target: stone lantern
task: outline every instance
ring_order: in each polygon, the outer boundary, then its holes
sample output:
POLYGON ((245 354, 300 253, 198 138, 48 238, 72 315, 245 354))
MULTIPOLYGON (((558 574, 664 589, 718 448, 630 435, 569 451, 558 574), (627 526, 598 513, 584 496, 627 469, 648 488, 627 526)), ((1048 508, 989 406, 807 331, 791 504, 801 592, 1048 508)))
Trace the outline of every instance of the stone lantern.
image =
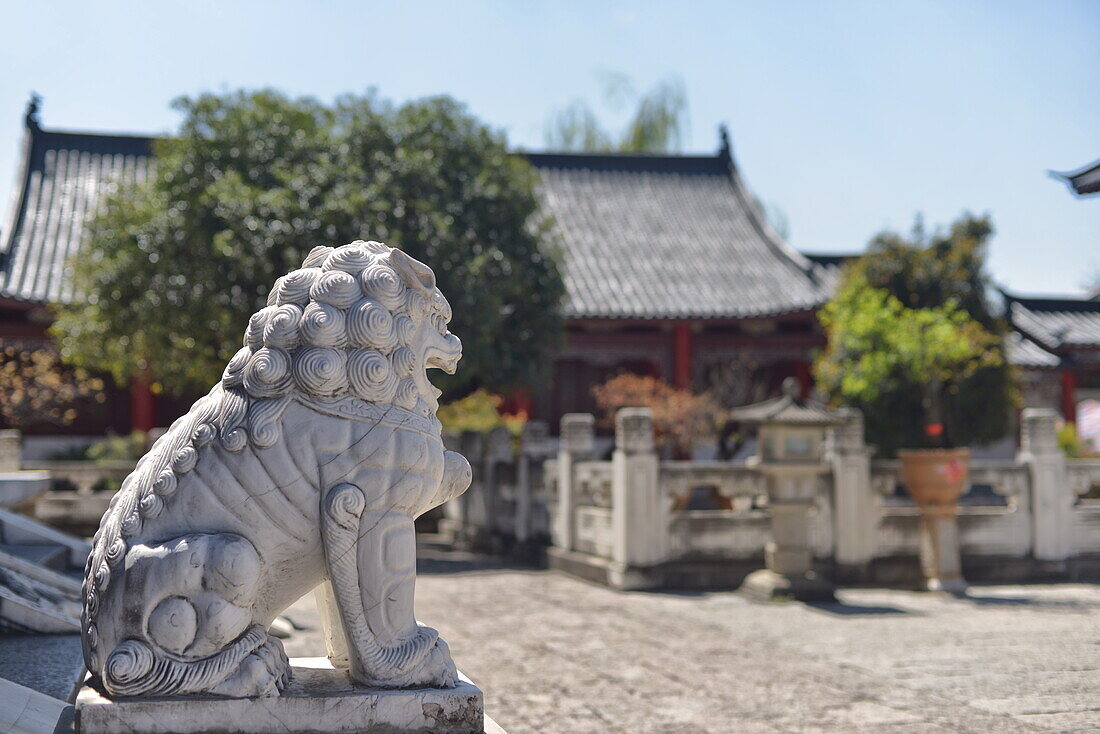
POLYGON ((810 513, 814 506, 820 476, 830 470, 823 458, 827 429, 841 422, 841 417, 821 404, 800 398, 800 385, 793 377, 784 380, 782 397, 736 409, 731 413, 734 420, 759 426, 757 454, 746 462, 766 476, 771 514, 771 538, 765 548, 766 568, 752 573, 745 580, 740 589, 755 599, 791 598, 806 601, 833 600, 833 585, 813 572, 809 529, 810 513))

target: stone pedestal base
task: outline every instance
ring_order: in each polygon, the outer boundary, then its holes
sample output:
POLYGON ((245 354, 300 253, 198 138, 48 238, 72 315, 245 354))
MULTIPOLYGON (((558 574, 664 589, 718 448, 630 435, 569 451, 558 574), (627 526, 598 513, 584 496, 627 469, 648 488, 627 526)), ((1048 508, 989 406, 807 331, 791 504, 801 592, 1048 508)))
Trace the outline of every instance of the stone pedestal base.
POLYGON ((925 591, 941 592, 957 596, 962 596, 966 595, 968 589, 968 585, 966 581, 960 578, 956 579, 925 579, 924 584, 925 591))
POLYGON ((768 569, 761 569, 748 575, 739 590, 751 598, 760 601, 786 600, 809 601, 835 601, 834 588, 832 584, 816 575, 812 571, 797 575, 782 575, 768 569))
POLYGON ((207 696, 111 700, 87 684, 78 693, 76 705, 76 730, 81 734, 115 734, 119 732, 142 732, 146 734, 194 734, 231 731, 235 734, 297 734, 429 732, 443 734, 481 734, 489 723, 489 731, 500 731, 484 719, 482 691, 463 675, 456 689, 375 690, 352 685, 346 674, 332 669, 326 658, 291 658, 294 677, 282 696, 251 699, 230 699, 207 696))
POLYGON ((925 589, 931 591, 939 591, 960 595, 966 593, 967 585, 961 573, 961 559, 957 512, 957 505, 943 506, 932 505, 921 508, 920 545, 920 557, 925 589))

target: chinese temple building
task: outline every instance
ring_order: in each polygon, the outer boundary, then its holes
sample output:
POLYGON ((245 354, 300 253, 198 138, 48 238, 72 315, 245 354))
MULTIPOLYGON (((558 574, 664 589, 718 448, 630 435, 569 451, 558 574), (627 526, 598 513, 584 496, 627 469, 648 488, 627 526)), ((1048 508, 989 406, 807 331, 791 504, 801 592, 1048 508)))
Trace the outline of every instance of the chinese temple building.
MULTIPOLYGON (((808 391, 811 351, 824 343, 814 312, 828 297, 838 267, 827 258, 819 262, 792 249, 769 228, 736 168, 726 134, 719 152, 710 156, 525 154, 540 175, 539 191, 547 213, 554 217, 564 250, 566 342, 555 363, 552 387, 526 400, 530 412, 555 424, 561 413, 593 409, 591 386, 622 370, 661 377, 680 386, 704 387, 731 358, 747 363, 774 390, 788 376, 796 376, 808 391)), ((84 243, 86 218, 118 181, 143 179, 153 166, 151 137, 48 130, 39 125, 36 100, 27 111, 18 182, 9 218, 0 235, 0 339, 44 342, 50 319, 48 306, 75 298, 66 262, 84 243)), ((153 400, 144 386, 136 385, 128 392, 113 391, 105 419, 83 428, 125 430, 164 424, 179 410, 164 399, 153 400)))
MULTIPOLYGON (((34 348, 50 340, 46 331, 52 320, 47 306, 70 302, 74 297, 68 262, 84 242, 86 218, 119 181, 143 179, 150 171, 152 138, 140 136, 83 133, 43 130, 37 121, 38 100, 34 97, 28 106, 17 169, 17 184, 12 196, 10 212, 0 231, 0 342, 14 343, 21 348, 34 348)), ((130 391, 118 389, 108 380, 106 401, 96 415, 82 415, 71 428, 74 432, 92 434, 169 424, 175 415, 157 416, 154 398, 145 385, 134 385, 130 391)))
MULTIPOLYGON (((524 153, 539 175, 538 191, 545 211, 554 220, 564 259, 566 336, 554 363, 552 385, 512 401, 555 426, 563 413, 594 410, 591 387, 621 371, 657 376, 683 387, 721 391, 751 380, 760 390, 731 397, 731 405, 752 402, 777 393, 785 377, 794 377, 808 394, 812 353, 826 343, 815 313, 831 294, 844 257, 803 254, 793 249, 770 227, 744 181, 724 130, 719 150, 712 156, 524 153)), ((153 168, 152 137, 48 130, 39 125, 37 100, 32 100, 26 115, 16 188, 0 236, 0 341, 31 345, 47 342, 51 305, 69 302, 75 297, 67 262, 86 240, 85 221, 120 180, 141 180, 153 168)), ((1060 406, 1069 420, 1075 415, 1070 406, 1100 386, 1100 301, 1008 298, 1014 327, 1007 353, 1022 369, 1030 400, 1060 406)), ((124 432, 167 424, 188 407, 186 402, 152 394, 147 385, 134 383, 129 390, 111 389, 101 415, 81 416, 72 433, 124 432)))
POLYGON ((1057 407, 1066 422, 1078 423, 1078 431, 1082 438, 1092 442, 1095 450, 1100 450, 1100 355, 1100 299, 1025 298, 1005 293, 1007 315, 1014 332, 1015 348, 1010 348, 1009 355, 1018 368, 1025 407, 1057 407))
POLYGON ((540 192, 544 207, 555 221, 565 253, 566 343, 555 364, 552 390, 535 405, 536 414, 552 416, 595 409, 589 389, 621 370, 660 377, 682 387, 706 388, 723 379, 722 370, 734 360, 752 368, 776 392, 785 377, 795 376, 808 392, 811 351, 825 345, 815 312, 828 298, 838 269, 831 263, 820 263, 794 250, 770 228, 741 177, 724 131, 720 150, 710 156, 527 154, 541 178, 540 192))

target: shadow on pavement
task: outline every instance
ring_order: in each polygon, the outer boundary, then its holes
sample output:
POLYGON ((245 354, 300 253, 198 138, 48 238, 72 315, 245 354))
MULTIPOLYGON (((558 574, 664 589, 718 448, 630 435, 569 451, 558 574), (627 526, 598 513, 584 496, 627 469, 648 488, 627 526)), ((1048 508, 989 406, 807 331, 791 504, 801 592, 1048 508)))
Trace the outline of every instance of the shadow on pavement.
POLYGON ((628 592, 640 595, 651 595, 672 596, 692 598, 706 597, 719 593, 729 593, 733 589, 683 589, 669 588, 667 589, 646 589, 633 592, 628 592))
POLYGON ((844 616, 879 615, 900 615, 923 616, 920 612, 892 606, 868 605, 859 605, 840 602, 805 602, 805 606, 834 615, 844 616))
POLYGON ((1024 606, 1036 608, 1086 609, 1098 606, 1078 600, 1064 599, 1046 599, 1037 597, 1017 596, 979 596, 968 592, 965 596, 957 597, 962 601, 966 601, 978 606, 1024 606))
POLYGON ((525 566, 498 556, 456 549, 445 543, 420 536, 417 542, 417 574, 445 574, 488 571, 511 570, 536 570, 532 567, 525 566))

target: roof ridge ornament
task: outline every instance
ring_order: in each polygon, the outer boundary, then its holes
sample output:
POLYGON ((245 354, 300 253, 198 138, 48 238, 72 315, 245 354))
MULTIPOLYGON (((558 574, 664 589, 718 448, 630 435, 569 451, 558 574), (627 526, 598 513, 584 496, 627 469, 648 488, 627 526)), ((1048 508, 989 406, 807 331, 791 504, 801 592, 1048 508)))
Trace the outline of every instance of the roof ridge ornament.
POLYGON ((24 121, 27 128, 36 130, 40 129, 38 114, 42 101, 42 97, 37 93, 32 91, 26 107, 24 121))
POLYGON ((731 138, 728 126, 724 123, 719 123, 719 130, 720 145, 718 153, 719 157, 725 158, 732 169, 734 165, 733 160, 731 138))

